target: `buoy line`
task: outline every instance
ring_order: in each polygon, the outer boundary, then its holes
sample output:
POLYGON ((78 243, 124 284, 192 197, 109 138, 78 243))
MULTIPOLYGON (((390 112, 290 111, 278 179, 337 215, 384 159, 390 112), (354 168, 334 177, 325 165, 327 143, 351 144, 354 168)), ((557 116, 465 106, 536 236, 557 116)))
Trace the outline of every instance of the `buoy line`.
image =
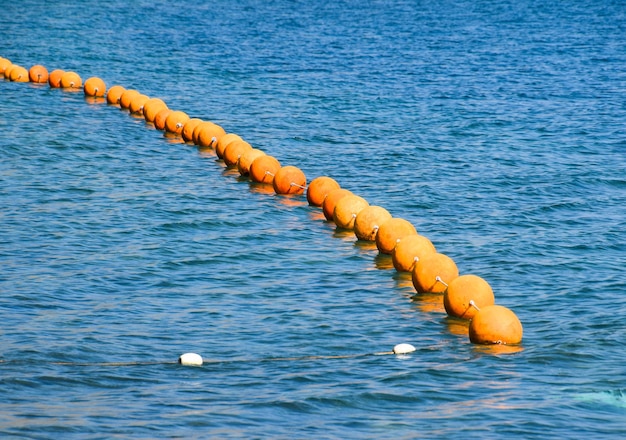
MULTIPOLYGON (((413 353, 416 349, 413 345, 406 343, 402 343, 394 346, 391 351, 368 353, 337 355, 316 355, 281 357, 272 357, 256 359, 246 358, 224 359, 206 359, 196 353, 185 353, 179 356, 178 361, 136 361, 114 362, 82 362, 60 361, 51 361, 47 364, 61 366, 84 367, 113 367, 144 366, 165 365, 178 364, 186 366, 199 366, 207 364, 228 364, 251 363, 282 362, 292 362, 322 360, 345 359, 379 356, 386 356, 390 355, 403 356, 413 353)), ((0 359, 0 364, 29 364, 33 362, 25 359, 15 360, 4 360, 0 359)), ((43 363, 38 360, 37 363, 43 363)))
MULTIPOLYGON (((102 79, 93 76, 85 81, 75 72, 56 69, 49 73, 43 65, 35 65, 28 69, 14 64, 8 59, 0 57, 0 75, 10 81, 21 82, 48 83, 50 87, 83 92, 86 98, 128 110, 131 115, 143 118, 167 137, 180 137, 182 141, 195 144, 201 151, 212 150, 227 168, 237 168, 241 176, 248 177, 253 183, 270 185, 277 195, 305 195, 309 205, 321 209, 327 221, 334 222, 339 230, 353 231, 358 240, 374 242, 380 254, 390 255, 395 269, 399 272, 409 272, 417 294, 441 294, 444 308, 448 315, 467 324, 470 343, 516 345, 521 344, 523 332, 522 324, 512 310, 496 304, 493 292, 486 280, 474 274, 460 274, 455 263, 449 256, 439 252, 428 238, 418 233, 415 227, 406 219, 394 217, 383 207, 371 205, 363 198, 340 186, 336 180, 327 176, 316 177, 307 185, 306 175, 298 168, 291 165, 283 166, 278 159, 256 148, 236 134, 227 132, 224 128, 212 122, 191 117, 183 111, 170 109, 162 99, 149 97, 136 90, 115 85, 106 90, 106 85, 102 79)), ((202 358, 192 353, 188 365, 202 364, 202 358)))

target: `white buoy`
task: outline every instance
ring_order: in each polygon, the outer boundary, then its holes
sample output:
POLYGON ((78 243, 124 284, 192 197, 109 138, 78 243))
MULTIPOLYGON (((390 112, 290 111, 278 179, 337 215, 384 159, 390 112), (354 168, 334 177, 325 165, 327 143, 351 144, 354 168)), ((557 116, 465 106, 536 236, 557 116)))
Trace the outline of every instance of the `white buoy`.
POLYGON ((410 353, 415 351, 416 349, 413 345, 406 343, 402 343, 394 346, 393 351, 394 354, 398 355, 410 353))
POLYGON ((199 354, 193 353, 185 353, 180 356, 178 360, 178 363, 185 366, 200 366, 203 364, 203 360, 201 356, 199 354))

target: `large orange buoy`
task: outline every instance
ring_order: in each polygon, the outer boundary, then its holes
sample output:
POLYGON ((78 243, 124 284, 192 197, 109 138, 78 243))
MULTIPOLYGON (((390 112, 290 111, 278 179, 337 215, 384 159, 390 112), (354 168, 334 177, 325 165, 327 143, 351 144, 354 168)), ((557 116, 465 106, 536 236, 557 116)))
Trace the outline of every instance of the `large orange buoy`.
POLYGON ((5 76, 5 72, 8 67, 12 65, 12 62, 6 58, 0 57, 0 75, 5 76))
POLYGON ((375 241, 378 230, 381 224, 382 224, 393 217, 385 208, 375 205, 371 205, 366 207, 358 213, 356 219, 355 217, 354 230, 355 234, 358 240, 367 241, 375 241))
POLYGON ((80 76, 75 72, 71 71, 66 71, 61 77, 61 87, 65 89, 78 89, 82 88, 82 80, 80 76))
POLYGON ((150 98, 144 94, 140 93, 131 98, 128 108, 131 114, 138 116, 143 117, 143 107, 150 98))
POLYGON ((29 73, 27 69, 25 67, 17 65, 13 65, 10 72, 10 80, 16 82, 29 82, 29 73))
POLYGON ((129 109, 132 99, 140 95, 141 94, 138 90, 132 89, 127 89, 121 94, 119 102, 121 108, 125 109, 129 109))
POLYGON ((42 65, 33 65, 29 70, 29 78, 31 82, 36 83, 47 83, 48 81, 49 73, 47 69, 42 65))
POLYGON ((280 162, 272 156, 268 155, 262 155, 253 161, 250 167, 250 176, 253 181, 259 183, 273 183, 274 177, 281 167, 280 162))
POLYGON ((522 324, 514 312, 504 306, 496 305, 492 305, 481 308, 474 315, 470 323, 469 330, 469 337, 471 342, 477 344, 518 344, 522 341, 523 331, 522 324))
POLYGON ((60 88, 61 86, 61 78, 65 72, 65 71, 60 69, 56 69, 49 73, 49 75, 48 82, 51 88, 60 88))
POLYGON ((392 251, 392 261, 395 269, 400 272, 411 272, 415 263, 421 258, 428 253, 432 253, 436 252, 436 248, 428 238, 422 235, 417 234, 415 235, 409 235, 401 238, 392 251))
POLYGON ((6 65, 4 72, 3 72, 5 79, 10 80, 10 76, 11 70, 17 65, 15 65, 11 63, 7 66, 6 65))
POLYGON ((106 93, 106 87, 105 83, 101 78, 95 77, 89 77, 85 82, 83 88, 85 96, 96 97, 104 97, 106 93))
POLYGON ((398 241, 404 236, 417 234, 416 228, 407 220, 393 217, 380 225, 375 239, 377 247, 380 253, 387 254, 391 254, 398 241))
POLYGON ((158 112, 164 109, 167 109, 168 107, 162 99, 158 98, 151 98, 143 104, 143 113, 145 121, 153 124, 155 119, 158 112))
POLYGON ((109 89, 106 95, 107 103, 111 105, 119 105, 121 96, 126 90, 123 86, 119 85, 115 85, 110 88, 109 89))
POLYGON ((162 131, 165 130, 165 124, 166 120, 169 115, 173 110, 170 109, 166 107, 158 111, 155 116, 153 121, 155 128, 162 131))
POLYGON ((328 192, 322 203, 322 209, 326 220, 331 221, 333 220, 333 216, 336 204, 342 198, 349 195, 354 195, 351 191, 344 188, 338 188, 332 190, 328 192))
POLYGON ((193 134, 193 141, 199 148, 215 148, 219 138, 227 134, 221 126, 210 121, 204 121, 195 128, 193 134))
POLYGON ((232 167, 236 166, 239 159, 244 152, 252 149, 252 146, 247 142, 243 140, 236 140, 229 143, 225 149, 224 148, 223 157, 224 162, 228 167, 232 167))
POLYGON ((295 166, 283 166, 276 173, 273 180, 273 187, 277 195, 278 194, 303 194, 306 186, 306 178, 304 172, 295 166))
POLYGON ((315 206, 322 206, 324 199, 328 193, 332 190, 341 188, 338 182, 331 178, 326 176, 319 176, 312 180, 308 186, 306 193, 307 200, 310 205, 315 206))
POLYGON ((450 282, 458 276, 458 269, 454 261, 446 255, 441 253, 435 252, 423 256, 415 264, 412 271, 412 278, 413 284, 418 293, 443 293, 446 289, 450 282))
POLYGON ((353 230, 354 228, 355 220, 357 216, 365 207, 369 206, 369 202, 361 197, 353 194, 340 198, 335 205, 333 212, 333 220, 338 228, 349 230, 353 230))
POLYGON ((451 281, 443 296, 443 301, 446 312, 451 316, 466 319, 472 319, 478 309, 494 304, 495 300, 492 288, 484 279, 478 276, 469 274, 459 276, 451 281))
POLYGON ((174 111, 169 113, 165 121, 165 130, 169 133, 176 134, 180 134, 185 124, 190 118, 188 114, 182 111, 174 111))
POLYGON ((223 135, 218 138, 214 148, 215 148, 215 152, 218 158, 223 159, 223 155, 224 151, 228 145, 236 140, 243 140, 239 135, 232 133, 228 133, 223 135))
POLYGON ((193 132, 198 125, 204 121, 199 118, 191 118, 185 123, 181 132, 182 139, 186 142, 193 142, 193 132))
POLYGON ((266 154, 265 152, 259 149, 253 148, 246 151, 242 154, 237 163, 237 167, 240 175, 245 176, 249 175, 249 171, 251 163, 257 158, 266 154))

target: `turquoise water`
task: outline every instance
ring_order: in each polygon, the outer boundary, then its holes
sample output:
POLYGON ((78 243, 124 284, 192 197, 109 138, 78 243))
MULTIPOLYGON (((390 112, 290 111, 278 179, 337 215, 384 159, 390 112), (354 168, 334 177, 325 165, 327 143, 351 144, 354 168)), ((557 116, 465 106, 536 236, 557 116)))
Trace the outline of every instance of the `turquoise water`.
POLYGON ((463 327, 446 316, 439 297, 415 295, 410 279, 392 269, 390 259, 324 220, 305 198, 277 196, 227 170, 215 157, 171 139, 116 107, 86 101, 83 94, 0 80, 0 434, 5 438, 295 438, 622 438, 626 432, 626 323, 625 241, 626 189, 626 6, 621 2, 580 1, 558 6, 527 0, 519 2, 324 2, 274 1, 92 2, 52 3, 28 0, 2 6, 0 54, 17 64, 71 70, 163 98, 171 107, 219 124, 287 164, 299 166, 310 179, 327 174, 352 191, 410 221, 464 272, 480 275, 493 286, 497 302, 514 310, 524 326, 523 346, 511 352, 471 344, 463 327), (201 353, 206 363, 197 369, 176 364, 179 354, 201 353), (380 355, 402 341, 415 345, 417 351, 407 356, 380 355))

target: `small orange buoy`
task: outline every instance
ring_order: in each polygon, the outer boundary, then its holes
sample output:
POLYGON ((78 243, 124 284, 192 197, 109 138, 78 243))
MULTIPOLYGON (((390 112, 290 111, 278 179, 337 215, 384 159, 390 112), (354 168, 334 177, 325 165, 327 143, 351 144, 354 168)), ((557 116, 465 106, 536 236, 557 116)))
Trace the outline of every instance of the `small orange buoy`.
POLYGON ((190 118, 186 112, 180 111, 173 111, 167 115, 165 122, 165 129, 168 133, 179 134, 181 133, 184 125, 190 118))
POLYGON ((61 77, 61 87, 65 89, 78 89, 82 88, 82 79, 76 72, 70 71, 64 73, 61 77))
POLYGON ((158 111, 153 121, 155 128, 162 131, 165 130, 165 123, 166 119, 173 110, 172 110, 168 108, 163 108, 159 111, 158 111))
POLYGON ((119 103, 121 96, 126 90, 123 86, 119 85, 113 85, 108 91, 106 95, 107 101, 108 104, 113 105, 119 105, 119 103))
POLYGON ((375 241, 378 230, 381 224, 382 224, 393 217, 385 208, 375 205, 371 205, 366 207, 357 214, 354 225, 354 231, 358 240, 367 241, 375 241))
POLYGON ((136 115, 143 117, 143 107, 150 98, 144 94, 140 93, 132 97, 129 104, 128 108, 131 114, 136 115))
POLYGON ((13 65, 10 72, 10 80, 14 82, 29 82, 29 73, 27 69, 21 66, 17 65, 13 65))
POLYGON ((466 274, 453 279, 444 293, 443 301, 446 312, 451 316, 466 319, 472 319, 478 309, 495 304, 495 300, 492 288, 483 278, 470 274, 466 274))
POLYGON ((402 238, 400 240, 394 248, 392 252, 392 259, 395 269, 400 272, 411 272, 415 263, 426 254, 436 252, 435 246, 432 243, 428 238, 418 234, 414 235, 409 235, 402 238))
POLYGON ((186 142, 192 142, 193 138, 193 131, 199 124, 203 122, 203 120, 199 118, 191 118, 185 123, 181 132, 182 139, 186 142))
POLYGON ((416 235, 417 233, 416 228, 411 223, 404 219, 400 218, 391 218, 380 225, 375 239, 377 247, 380 253, 387 254, 391 254, 398 241, 402 238, 408 235, 416 235))
POLYGON ((504 306, 496 305, 492 305, 481 308, 476 312, 470 323, 469 330, 469 337, 471 342, 477 344, 518 344, 522 341, 523 331, 522 324, 514 312, 504 306))
POLYGON ((232 133, 228 133, 221 136, 217 139, 217 143, 215 145, 215 151, 218 158, 223 159, 223 153, 227 146, 232 142, 236 140, 243 140, 239 135, 232 133))
POLYGON ((244 152, 252 149, 252 146, 247 142, 243 140, 235 140, 227 145, 223 153, 223 158, 224 162, 228 167, 232 167, 236 166, 239 159, 244 152))
POLYGON ((284 166, 277 171, 273 180, 273 186, 276 194, 303 194, 306 186, 306 178, 304 173, 298 168, 294 166, 284 166))
POLYGON ((210 121, 205 121, 197 126, 194 130, 193 135, 193 141, 198 147, 203 148, 213 148, 217 145, 218 139, 227 134, 226 133, 222 126, 220 126, 210 121))
POLYGON ((257 158, 266 154, 265 152, 259 149, 252 148, 252 149, 245 151, 239 159, 237 163, 237 167, 240 175, 245 176, 249 175, 249 171, 251 163, 257 158))
POLYGON ((333 216, 336 204, 340 199, 349 195, 353 195, 352 191, 342 188, 338 188, 332 190, 328 192, 322 203, 322 208, 325 218, 329 221, 333 221, 333 216))
POLYGON ((48 81, 51 88, 60 88, 61 86, 61 78, 65 72, 65 71, 60 69, 56 69, 49 73, 49 76, 48 81))
POLYGON ((147 122, 154 123, 157 113, 162 110, 168 108, 166 104, 162 99, 158 98, 151 98, 143 104, 143 112, 144 118, 147 122))
POLYGON ((262 155, 253 161, 250 167, 250 176, 253 181, 259 183, 272 183, 276 174, 281 167, 280 162, 272 156, 266 155, 262 155))
POLYGON ((313 206, 322 206, 324 199, 328 193, 332 190, 340 188, 340 184, 333 179, 329 177, 324 176, 320 176, 312 180, 307 188, 306 195, 308 203, 313 206))
POLYGON ((106 86, 104 82, 101 78, 95 77, 89 77, 85 82, 83 88, 85 96, 96 97, 104 97, 106 92, 106 86))
POLYGON ((339 199, 335 205, 333 213, 333 220, 338 228, 349 230, 353 230, 354 228, 355 220, 357 216, 365 207, 369 206, 369 202, 362 197, 352 194, 339 199))
POLYGON ((33 65, 29 70, 29 78, 31 82, 36 83, 47 83, 49 75, 48 70, 44 66, 40 65, 33 65))
POLYGON ((444 254, 435 252, 425 255, 413 266, 412 277, 413 284, 418 293, 443 293, 446 289, 450 282, 458 276, 458 269, 455 263, 451 258, 444 254))
POLYGON ((120 107, 124 109, 129 109, 132 99, 140 95, 140 91, 133 89, 126 89, 121 95, 119 101, 120 107))
POLYGON ((0 75, 5 76, 6 78, 5 72, 8 67, 12 65, 12 62, 9 60, 5 58, 0 57, 0 75))

